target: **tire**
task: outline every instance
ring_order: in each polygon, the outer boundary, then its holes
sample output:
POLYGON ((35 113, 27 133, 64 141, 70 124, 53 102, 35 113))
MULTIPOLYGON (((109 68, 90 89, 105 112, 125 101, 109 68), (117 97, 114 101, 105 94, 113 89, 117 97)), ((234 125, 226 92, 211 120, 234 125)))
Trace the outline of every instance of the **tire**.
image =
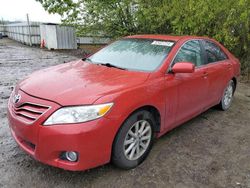
POLYGON ((229 109, 232 103, 233 99, 233 97, 235 89, 235 85, 233 80, 232 81, 231 79, 224 90, 222 98, 220 102, 219 107, 221 110, 225 111, 229 109))
POLYGON ((141 110, 132 114, 123 124, 117 134, 113 144, 112 157, 112 161, 114 165, 120 168, 125 169, 130 169, 134 168, 143 162, 146 158, 151 150, 154 138, 154 127, 156 126, 156 122, 152 114, 145 110, 141 110), (134 152, 134 154, 130 153, 134 152))

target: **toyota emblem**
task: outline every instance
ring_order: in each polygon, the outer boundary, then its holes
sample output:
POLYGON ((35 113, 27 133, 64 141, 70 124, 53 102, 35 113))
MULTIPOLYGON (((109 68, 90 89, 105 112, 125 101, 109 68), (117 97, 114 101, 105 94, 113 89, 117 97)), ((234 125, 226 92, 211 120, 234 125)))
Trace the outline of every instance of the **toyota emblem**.
POLYGON ((17 95, 14 95, 13 99, 13 103, 15 103, 15 104, 19 102, 21 99, 21 95, 19 94, 15 94, 17 95))

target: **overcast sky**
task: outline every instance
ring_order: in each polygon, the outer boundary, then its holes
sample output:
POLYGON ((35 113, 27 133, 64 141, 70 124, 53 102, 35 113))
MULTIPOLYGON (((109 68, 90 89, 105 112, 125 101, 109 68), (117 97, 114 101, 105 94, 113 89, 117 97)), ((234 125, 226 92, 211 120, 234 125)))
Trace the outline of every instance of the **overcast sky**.
POLYGON ((49 22, 58 23, 60 22, 60 16, 58 15, 52 15, 45 11, 40 3, 34 0, 0 0, 0 19, 2 19, 12 21, 25 21, 26 19, 26 14, 28 13, 31 21, 49 22))

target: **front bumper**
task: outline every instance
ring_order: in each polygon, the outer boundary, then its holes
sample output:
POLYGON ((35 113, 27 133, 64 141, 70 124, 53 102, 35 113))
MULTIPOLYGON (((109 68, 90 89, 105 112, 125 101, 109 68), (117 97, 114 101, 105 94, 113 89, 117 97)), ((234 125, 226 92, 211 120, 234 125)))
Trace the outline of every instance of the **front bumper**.
POLYGON ((79 170, 84 170, 96 167, 109 162, 111 157, 112 143, 120 123, 118 120, 105 118, 105 117, 92 121, 82 123, 63 125, 42 126, 42 124, 49 115, 59 107, 57 104, 32 97, 24 93, 22 93, 23 98, 28 98, 29 100, 33 100, 37 103, 45 103, 53 108, 44 114, 32 124, 28 124, 15 117, 15 114, 12 110, 12 102, 9 100, 8 109, 8 119, 12 135, 20 147, 34 158, 43 163, 68 170, 78 171, 79 170), (62 151, 75 151, 79 153, 78 162, 71 162, 60 158, 62 151))

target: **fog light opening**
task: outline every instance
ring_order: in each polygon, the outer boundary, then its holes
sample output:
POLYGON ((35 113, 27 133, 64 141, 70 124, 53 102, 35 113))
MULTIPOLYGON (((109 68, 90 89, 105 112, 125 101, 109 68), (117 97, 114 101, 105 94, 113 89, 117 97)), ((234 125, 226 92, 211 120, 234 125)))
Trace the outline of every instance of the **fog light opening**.
POLYGON ((78 160, 78 156, 77 152, 72 151, 69 151, 65 152, 65 157, 68 161, 72 162, 76 162, 78 160))

